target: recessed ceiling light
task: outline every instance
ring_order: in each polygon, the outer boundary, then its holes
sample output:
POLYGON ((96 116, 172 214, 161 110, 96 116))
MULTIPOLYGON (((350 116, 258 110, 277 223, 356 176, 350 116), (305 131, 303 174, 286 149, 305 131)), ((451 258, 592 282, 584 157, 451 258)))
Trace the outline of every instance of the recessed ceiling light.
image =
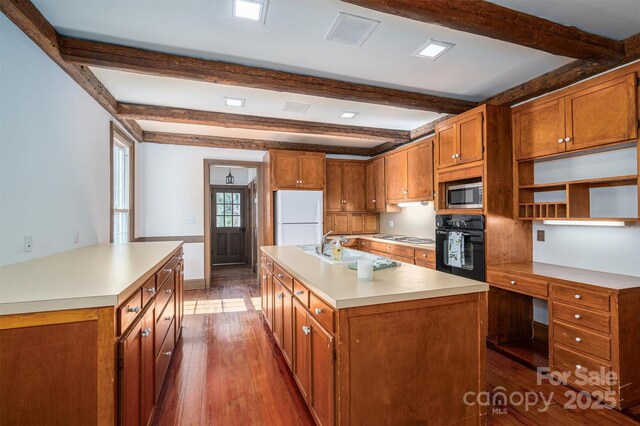
POLYGON ((351 119, 357 117, 355 116, 359 115, 359 112, 357 112, 343 111, 339 116, 339 118, 351 119))
POLYGON ((246 100, 245 99, 237 98, 224 97, 225 105, 229 106, 238 107, 244 107, 245 105, 246 100))
POLYGON ((454 44, 429 39, 426 43, 417 50, 412 55, 426 58, 435 60, 446 52, 454 46, 454 44))
POLYGON ((340 12, 336 18, 325 39, 329 40, 357 46, 361 46, 376 28, 381 21, 378 21, 362 17, 340 12))
POLYGON ((268 3, 268 0, 232 0, 232 17, 249 20, 256 22, 265 23, 268 3))
POLYGON ((294 102, 290 102, 286 101, 282 108, 282 111, 287 112, 300 114, 304 114, 309 109, 310 105, 308 104, 298 103, 294 102))

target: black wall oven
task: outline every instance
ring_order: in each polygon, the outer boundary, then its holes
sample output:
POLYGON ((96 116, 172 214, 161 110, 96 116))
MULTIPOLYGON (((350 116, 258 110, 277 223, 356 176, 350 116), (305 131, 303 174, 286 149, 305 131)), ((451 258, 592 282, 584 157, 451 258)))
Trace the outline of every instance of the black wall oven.
POLYGON ((480 281, 485 281, 485 252, 484 215, 436 215, 436 270, 480 281))

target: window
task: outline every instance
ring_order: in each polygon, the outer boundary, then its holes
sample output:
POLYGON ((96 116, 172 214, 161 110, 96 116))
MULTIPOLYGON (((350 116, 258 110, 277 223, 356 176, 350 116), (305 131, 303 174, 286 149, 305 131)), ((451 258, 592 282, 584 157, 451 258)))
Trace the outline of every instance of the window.
POLYGON ((226 228, 233 227, 238 228, 242 226, 241 219, 241 196, 240 192, 216 192, 216 228, 226 228))
POLYGON ((112 123, 111 142, 111 242, 116 243, 121 243, 133 241, 134 231, 133 210, 134 204, 134 142, 130 139, 112 123))

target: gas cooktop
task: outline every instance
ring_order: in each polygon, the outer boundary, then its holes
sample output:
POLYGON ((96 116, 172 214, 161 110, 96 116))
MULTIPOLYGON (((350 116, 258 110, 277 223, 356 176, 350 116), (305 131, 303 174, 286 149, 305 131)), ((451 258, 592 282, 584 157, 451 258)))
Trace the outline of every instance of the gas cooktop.
POLYGON ((410 243, 413 244, 432 244, 436 242, 432 239, 424 238, 407 236, 387 235, 381 234, 379 235, 375 235, 372 237, 391 241, 410 243))

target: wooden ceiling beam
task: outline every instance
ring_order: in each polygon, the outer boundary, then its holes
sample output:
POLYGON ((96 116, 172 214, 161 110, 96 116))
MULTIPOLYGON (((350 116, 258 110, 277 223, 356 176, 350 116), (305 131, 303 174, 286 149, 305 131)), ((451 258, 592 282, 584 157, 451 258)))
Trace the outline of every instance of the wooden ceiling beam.
POLYGON ((342 0, 345 2, 386 13, 482 36, 520 45, 558 55, 592 62, 615 63, 622 59, 625 52, 623 43, 583 31, 575 27, 562 25, 546 19, 524 13, 482 0, 453 1, 449 0, 342 0))
POLYGON ((143 131, 143 138, 144 142, 163 144, 208 147, 265 151, 271 149, 281 149, 320 152, 328 154, 356 155, 361 156, 370 156, 372 152, 372 148, 341 146, 312 144, 253 139, 237 138, 214 136, 143 131))
POLYGON ((54 28, 29 0, 0 0, 0 10, 48 56, 59 66, 78 84, 105 109, 120 122, 120 123, 136 140, 140 141, 142 137, 142 130, 134 120, 119 119, 116 113, 117 101, 97 78, 89 68, 82 65, 69 63, 61 58, 59 47, 60 36, 54 28))
POLYGON ((338 137, 345 137, 387 142, 400 142, 409 140, 410 132, 408 131, 351 126, 294 120, 225 113, 155 106, 120 103, 117 108, 119 116, 127 119, 203 125, 230 128, 237 128, 291 133, 310 134, 338 137))
POLYGON ((460 113, 474 107, 476 103, 463 100, 361 84, 243 65, 164 53, 112 44, 83 40, 67 37, 60 37, 60 47, 63 58, 70 63, 95 66, 124 71, 167 77, 179 78, 220 84, 292 93, 417 110, 423 110, 441 113, 460 113))

